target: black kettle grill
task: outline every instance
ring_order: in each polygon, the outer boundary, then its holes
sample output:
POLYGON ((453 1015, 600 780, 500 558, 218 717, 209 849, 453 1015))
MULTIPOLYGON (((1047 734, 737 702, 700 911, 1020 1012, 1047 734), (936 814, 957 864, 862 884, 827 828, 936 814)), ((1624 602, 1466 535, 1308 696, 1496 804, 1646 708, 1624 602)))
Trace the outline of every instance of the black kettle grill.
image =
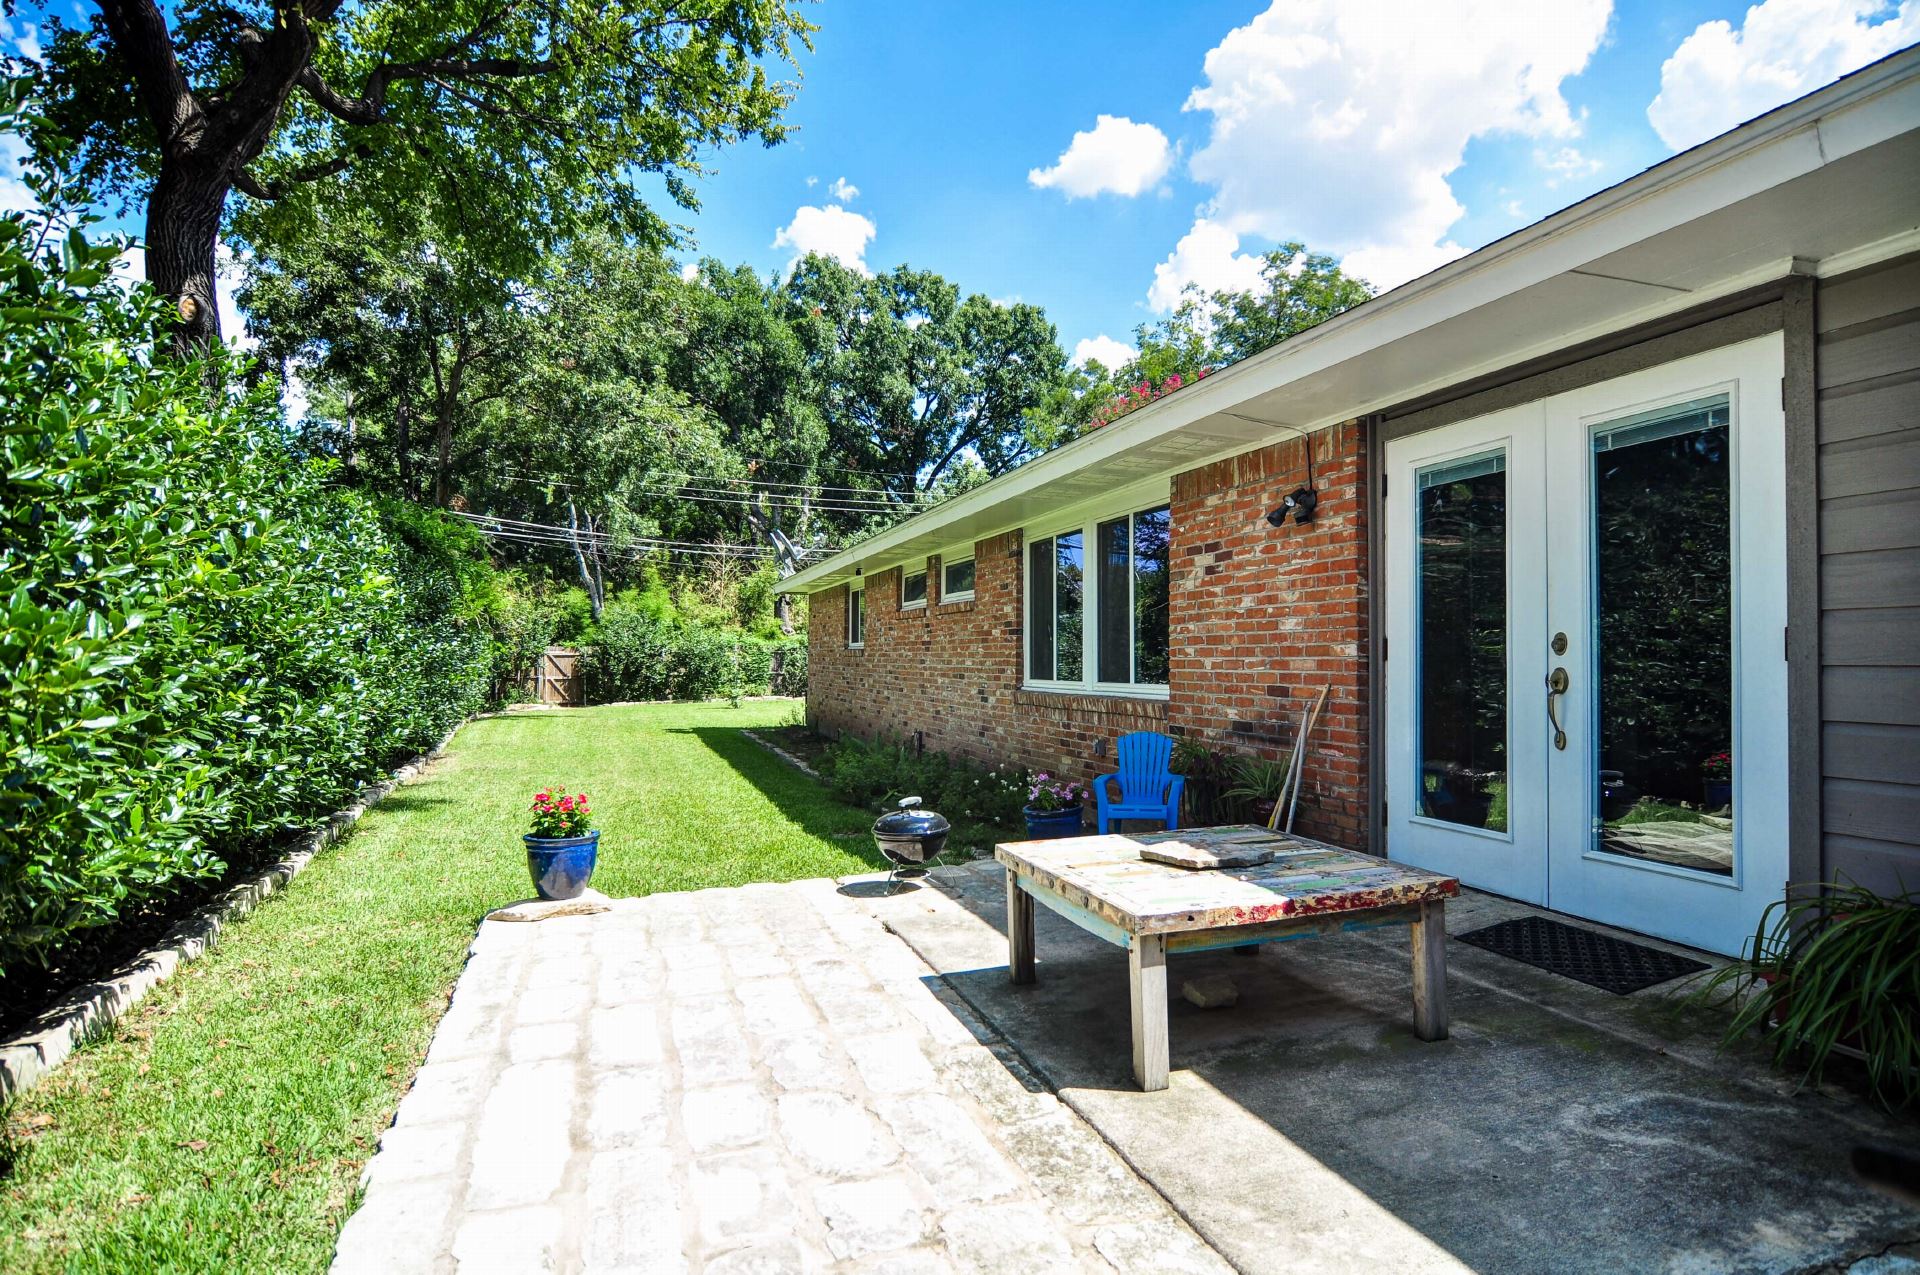
POLYGON ((938 857, 944 849, 951 827, 948 820, 936 812, 920 808, 921 797, 910 796, 899 799, 896 808, 881 815, 874 824, 872 834, 879 851, 895 866, 887 878, 890 893, 901 879, 925 876, 927 864, 938 857))

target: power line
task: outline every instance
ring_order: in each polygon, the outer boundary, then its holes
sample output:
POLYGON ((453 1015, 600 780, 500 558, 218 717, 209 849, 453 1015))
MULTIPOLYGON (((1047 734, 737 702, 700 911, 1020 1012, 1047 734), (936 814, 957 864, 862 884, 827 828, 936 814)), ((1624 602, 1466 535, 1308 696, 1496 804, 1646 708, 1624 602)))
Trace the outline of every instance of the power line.
MULTIPOLYGON (((751 479, 691 474, 686 479, 652 478, 639 484, 643 490, 683 490, 706 494, 743 495, 722 484, 744 484, 766 493, 769 498, 806 499, 811 503, 848 505, 867 504, 888 508, 899 508, 939 502, 929 493, 917 492, 907 495, 887 492, 883 489, 820 486, 816 484, 760 482, 751 479), (850 493, 835 495, 814 495, 825 492, 850 493)), ((502 469, 502 479, 572 490, 579 488, 574 484, 510 469, 502 469)))

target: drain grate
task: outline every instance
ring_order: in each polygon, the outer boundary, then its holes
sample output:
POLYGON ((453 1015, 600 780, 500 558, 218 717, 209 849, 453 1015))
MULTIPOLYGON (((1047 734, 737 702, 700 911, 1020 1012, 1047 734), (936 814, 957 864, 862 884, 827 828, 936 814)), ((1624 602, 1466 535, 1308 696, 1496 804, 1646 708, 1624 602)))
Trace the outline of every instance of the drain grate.
POLYGON ((1455 936, 1460 941, 1619 995, 1625 995, 1688 974, 1710 968, 1705 963, 1538 916, 1531 916, 1499 923, 1455 936))

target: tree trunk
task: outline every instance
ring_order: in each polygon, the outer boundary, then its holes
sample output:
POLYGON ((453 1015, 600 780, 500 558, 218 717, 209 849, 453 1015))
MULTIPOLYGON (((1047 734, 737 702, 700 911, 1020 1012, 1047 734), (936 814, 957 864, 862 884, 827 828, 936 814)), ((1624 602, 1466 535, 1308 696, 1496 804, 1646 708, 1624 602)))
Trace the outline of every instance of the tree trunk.
POLYGON ((395 438, 397 470, 403 495, 408 501, 418 501, 418 491, 415 483, 411 455, 410 406, 403 388, 396 395, 395 420, 396 433, 395 438))
POLYGON ((215 249, 229 184, 222 162, 165 162, 149 201, 146 236, 147 278, 157 292, 173 304, 179 319, 174 329, 172 345, 175 355, 186 357, 216 345, 221 337, 215 279, 215 249))

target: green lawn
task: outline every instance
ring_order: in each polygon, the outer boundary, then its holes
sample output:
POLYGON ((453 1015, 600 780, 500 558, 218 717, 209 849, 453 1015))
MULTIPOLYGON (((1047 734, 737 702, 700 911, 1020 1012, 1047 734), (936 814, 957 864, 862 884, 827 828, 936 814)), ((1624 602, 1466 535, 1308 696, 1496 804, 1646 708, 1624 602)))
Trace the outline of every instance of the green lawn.
POLYGON ((838 874, 882 866, 866 833, 872 816, 847 807, 737 732, 789 719, 790 702, 750 702, 745 705, 649 705, 519 714, 476 722, 461 730, 448 757, 368 814, 354 833, 127 1017, 111 1038, 92 1046, 16 1104, 0 1144, 0 1271, 321 1271, 356 1196, 358 1175, 422 1056, 481 915, 531 892, 518 839, 530 794, 551 782, 588 792, 604 835, 595 886, 616 896, 838 874))

